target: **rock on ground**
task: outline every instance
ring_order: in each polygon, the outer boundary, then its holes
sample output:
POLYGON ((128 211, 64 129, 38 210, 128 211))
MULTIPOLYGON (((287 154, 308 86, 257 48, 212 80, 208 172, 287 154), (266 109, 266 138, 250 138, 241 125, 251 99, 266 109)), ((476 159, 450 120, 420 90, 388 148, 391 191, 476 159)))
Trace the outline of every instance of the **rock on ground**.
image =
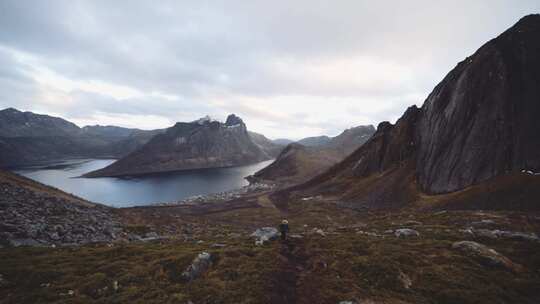
POLYGON ((181 275, 184 280, 188 281, 192 281, 198 278, 202 274, 208 270, 212 264, 212 255, 206 252, 202 252, 194 259, 192 263, 181 275))
POLYGON ((481 263, 485 265, 490 266, 500 267, 517 272, 521 271, 522 267, 519 265, 514 263, 509 259, 496 251, 482 244, 471 241, 461 241, 453 243, 452 248, 456 249, 473 258, 477 259, 481 263))
POLYGON ((251 234, 251 236, 256 238, 256 240, 255 244, 257 245, 261 245, 269 241, 274 240, 278 238, 278 231, 276 228, 272 227, 261 227, 263 228, 258 228, 256 231, 251 234))
POLYGON ((401 228, 403 229, 399 229, 395 230, 394 235, 397 237, 417 237, 420 235, 418 231, 412 229, 406 228, 401 228))

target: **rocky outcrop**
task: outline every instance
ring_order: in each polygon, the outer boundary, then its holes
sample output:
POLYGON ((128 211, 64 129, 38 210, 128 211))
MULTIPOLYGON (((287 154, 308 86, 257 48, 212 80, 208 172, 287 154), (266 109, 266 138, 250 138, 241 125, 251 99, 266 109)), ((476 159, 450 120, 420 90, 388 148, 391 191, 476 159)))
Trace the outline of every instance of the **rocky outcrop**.
POLYGON ((91 203, 70 195, 11 173, 0 171, 0 246, 37 246, 60 245, 72 245, 99 242, 110 242, 118 238, 123 230, 112 209, 101 205, 91 203))
POLYGON ((86 177, 119 176, 125 176, 195 169, 238 166, 250 164, 269 159, 269 155, 262 150, 251 138, 243 121, 236 116, 230 115, 225 124, 206 117, 190 123, 178 123, 161 134, 155 136, 146 144, 134 152, 105 168, 85 174, 86 177))

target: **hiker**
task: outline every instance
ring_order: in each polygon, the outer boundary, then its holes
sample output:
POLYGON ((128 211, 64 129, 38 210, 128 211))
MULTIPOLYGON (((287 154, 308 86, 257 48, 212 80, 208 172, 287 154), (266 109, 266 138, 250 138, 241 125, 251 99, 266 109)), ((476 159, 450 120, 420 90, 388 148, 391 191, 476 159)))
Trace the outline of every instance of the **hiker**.
POLYGON ((281 234, 281 240, 284 241, 287 239, 287 234, 289 230, 288 221, 285 219, 284 219, 279 226, 279 230, 281 234))

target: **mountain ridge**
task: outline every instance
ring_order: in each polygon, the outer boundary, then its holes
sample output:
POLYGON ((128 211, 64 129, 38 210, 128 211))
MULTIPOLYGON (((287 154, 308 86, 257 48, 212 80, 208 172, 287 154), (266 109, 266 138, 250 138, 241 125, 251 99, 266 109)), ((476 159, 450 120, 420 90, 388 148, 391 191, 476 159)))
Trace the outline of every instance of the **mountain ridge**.
POLYGON ((275 153, 273 143, 255 133, 250 134, 242 120, 232 113, 223 124, 208 117, 192 122, 179 122, 161 134, 155 136, 147 143, 127 156, 104 168, 85 174, 85 177, 120 176, 142 175, 154 173, 209 168, 227 167, 251 164, 272 158, 270 154, 275 153), (271 146, 269 151, 265 150, 266 145, 271 146), (256 137, 255 142, 252 137, 256 137))

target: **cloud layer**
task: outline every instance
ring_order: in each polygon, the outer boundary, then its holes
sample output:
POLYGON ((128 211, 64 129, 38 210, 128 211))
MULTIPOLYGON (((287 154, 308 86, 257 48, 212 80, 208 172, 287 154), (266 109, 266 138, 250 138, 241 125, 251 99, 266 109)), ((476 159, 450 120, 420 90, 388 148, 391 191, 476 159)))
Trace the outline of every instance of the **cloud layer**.
POLYGON ((540 12, 539 1, 454 1, 444 4, 427 1, 291 1, 68 1, 26 1, 6 0, 0 2, 0 107, 11 107, 59 115, 80 124, 112 124, 143 128, 167 127, 177 121, 190 121, 207 114, 222 119, 229 113, 235 113, 244 118, 250 129, 274 137, 296 138, 323 134, 334 135, 351 126, 377 123, 384 120, 394 121, 411 104, 421 105, 429 92, 456 63, 472 53, 482 44, 515 23, 523 15, 540 12))

